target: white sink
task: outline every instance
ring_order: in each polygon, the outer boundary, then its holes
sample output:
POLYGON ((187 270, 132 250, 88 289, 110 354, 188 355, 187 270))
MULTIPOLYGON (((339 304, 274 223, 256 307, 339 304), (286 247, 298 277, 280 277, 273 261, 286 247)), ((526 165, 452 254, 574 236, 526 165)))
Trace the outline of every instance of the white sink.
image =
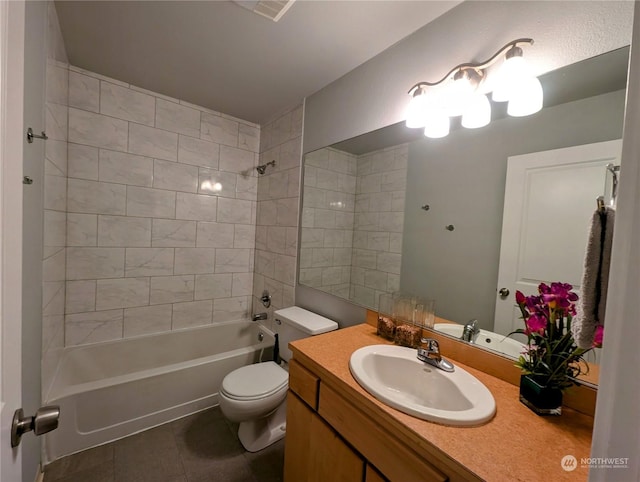
POLYGON ((456 365, 453 373, 448 373, 417 359, 417 350, 393 345, 373 345, 356 350, 350 358, 350 370, 357 382, 377 399, 390 406, 410 415, 426 420, 447 425, 464 426, 478 425, 489 421, 495 414, 495 401, 490 391, 475 377, 456 365))
MULTIPOLYGON (((486 348, 503 354, 511 358, 518 359, 525 347, 525 345, 509 337, 486 330, 480 329, 479 333, 475 339, 474 344, 479 347, 486 348)), ((464 329, 463 325, 448 323, 438 323, 433 326, 435 330, 452 336, 457 338, 461 338, 464 329)))

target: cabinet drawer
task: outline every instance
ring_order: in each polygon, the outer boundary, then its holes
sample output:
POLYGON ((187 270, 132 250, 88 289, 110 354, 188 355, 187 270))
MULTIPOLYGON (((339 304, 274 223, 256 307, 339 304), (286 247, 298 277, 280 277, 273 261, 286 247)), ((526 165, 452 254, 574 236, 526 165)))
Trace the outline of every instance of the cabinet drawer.
POLYGON ((357 450, 392 482, 446 482, 448 478, 426 461, 385 431, 381 427, 333 390, 322 383, 320 388, 319 407, 319 414, 332 426, 357 450))
POLYGON ((295 359, 291 359, 289 365, 289 389, 295 393, 310 406, 313 410, 317 410, 318 400, 319 378, 299 364, 295 359))

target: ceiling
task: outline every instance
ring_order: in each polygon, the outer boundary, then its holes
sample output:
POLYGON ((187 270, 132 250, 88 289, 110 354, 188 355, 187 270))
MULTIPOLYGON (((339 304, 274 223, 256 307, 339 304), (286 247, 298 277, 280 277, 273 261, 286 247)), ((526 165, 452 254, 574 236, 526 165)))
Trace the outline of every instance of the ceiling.
POLYGON ((183 100, 256 123, 263 123, 340 77, 457 5, 461 1, 406 1, 396 0, 374 1, 341 1, 297 0, 277 23, 260 16, 230 1, 55 1, 70 64, 159 93, 183 100))

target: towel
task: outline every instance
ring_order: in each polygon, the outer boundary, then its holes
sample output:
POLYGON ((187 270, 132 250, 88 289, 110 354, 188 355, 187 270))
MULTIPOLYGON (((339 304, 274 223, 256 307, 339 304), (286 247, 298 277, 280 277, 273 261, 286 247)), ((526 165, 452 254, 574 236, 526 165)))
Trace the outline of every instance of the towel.
POLYGON ((606 206, 602 211, 598 210, 593 214, 586 249, 581 289, 582 295, 577 306, 577 313, 572 322, 571 329, 576 343, 580 348, 587 349, 592 347, 597 325, 604 325, 604 321, 611 256, 611 252, 615 215, 615 209, 606 206))

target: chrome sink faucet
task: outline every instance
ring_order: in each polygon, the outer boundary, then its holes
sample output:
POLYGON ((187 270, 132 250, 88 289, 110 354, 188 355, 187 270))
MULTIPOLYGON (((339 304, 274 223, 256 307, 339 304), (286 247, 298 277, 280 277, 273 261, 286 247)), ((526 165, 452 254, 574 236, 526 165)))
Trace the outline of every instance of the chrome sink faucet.
POLYGON ((419 360, 434 366, 446 372, 453 372, 454 368, 453 364, 441 356, 439 348, 439 344, 437 340, 429 338, 422 338, 419 346, 417 350, 417 357, 419 360))
POLYGON ((461 338, 464 341, 471 343, 475 343, 477 337, 481 330, 477 327, 478 321, 477 319, 472 319, 464 325, 463 332, 461 338))

